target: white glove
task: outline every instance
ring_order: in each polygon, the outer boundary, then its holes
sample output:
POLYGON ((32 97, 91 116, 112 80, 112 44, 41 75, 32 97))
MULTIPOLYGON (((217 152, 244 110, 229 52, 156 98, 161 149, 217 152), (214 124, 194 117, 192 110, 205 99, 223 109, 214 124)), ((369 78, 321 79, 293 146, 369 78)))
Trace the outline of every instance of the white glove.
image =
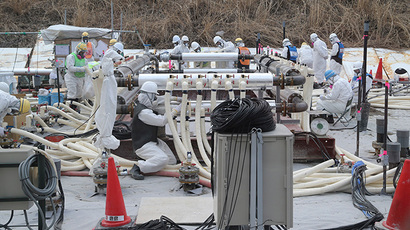
POLYGON ((90 76, 92 76, 92 73, 90 69, 86 66, 84 66, 85 73, 90 76))
POLYGON ((325 96, 324 95, 320 95, 320 100, 325 100, 325 96))
POLYGON ((4 132, 4 128, 2 127, 0 127, 0 137, 3 137, 5 135, 4 132))
POLYGON ((172 116, 174 117, 181 112, 181 104, 178 105, 172 109, 172 116))

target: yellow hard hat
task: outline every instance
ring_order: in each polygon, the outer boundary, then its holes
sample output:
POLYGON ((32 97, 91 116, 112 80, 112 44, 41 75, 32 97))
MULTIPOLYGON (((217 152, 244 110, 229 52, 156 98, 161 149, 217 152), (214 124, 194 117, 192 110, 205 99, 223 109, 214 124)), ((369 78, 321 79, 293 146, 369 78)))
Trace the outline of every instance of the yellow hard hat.
POLYGON ((115 39, 111 39, 109 42, 109 46, 113 46, 116 42, 117 44, 117 40, 115 39))
POLYGON ((30 102, 26 99, 21 98, 20 100, 20 104, 19 111, 21 113, 25 113, 29 111, 30 109, 30 102))
POLYGON ((77 52, 84 51, 88 50, 87 49, 87 45, 85 43, 81 42, 76 46, 76 48, 77 52))
POLYGON ((88 35, 88 32, 83 32, 82 35, 84 37, 88 37, 89 33, 88 35))
POLYGON ((304 41, 301 45, 301 46, 305 45, 309 45, 305 42, 304 41))
POLYGON ((235 41, 236 43, 241 42, 242 42, 244 41, 240 38, 236 38, 235 41))

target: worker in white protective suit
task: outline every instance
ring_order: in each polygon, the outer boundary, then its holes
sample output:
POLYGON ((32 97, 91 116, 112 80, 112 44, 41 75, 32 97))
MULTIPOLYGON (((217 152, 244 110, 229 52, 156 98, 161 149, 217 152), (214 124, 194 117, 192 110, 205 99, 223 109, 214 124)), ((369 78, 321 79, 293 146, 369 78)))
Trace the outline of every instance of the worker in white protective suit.
MULTIPOLYGON (((183 40, 182 42, 178 35, 174 35, 173 38, 172 43, 173 41, 174 48, 175 49, 171 50, 170 55, 175 55, 185 53, 189 53, 189 49, 185 46, 183 40)), ((185 68, 186 66, 186 64, 182 61, 174 60, 171 62, 174 69, 181 70, 185 68)), ((189 40, 187 36, 185 36, 183 37, 187 37, 183 39, 190 41, 189 40)))
MULTIPOLYGON (((353 93, 354 94, 353 103, 357 103, 358 101, 359 82, 359 78, 360 80, 362 76, 362 62, 355 62, 354 64, 353 62, 353 67, 354 75, 350 82, 353 93)), ((366 74, 366 94, 368 94, 368 93, 372 87, 373 80, 373 76, 369 74, 366 74)))
MULTIPOLYGON (((4 117, 8 114, 12 114, 25 113, 29 111, 30 109, 30 104, 28 100, 26 99, 18 99, 14 96, 9 94, 8 91, 9 89, 7 84, 3 82, 0 82, 0 133, 0 137, 3 137, 5 134, 5 127, 3 127, 3 125, 4 117)), ((11 125, 13 124, 8 124, 11 125)))
POLYGON ((282 43, 284 48, 283 49, 281 55, 282 57, 295 63, 297 63, 296 62, 298 55, 297 49, 296 46, 292 46, 292 45, 289 39, 287 38, 285 38, 282 43))
MULTIPOLYGON (((137 156, 143 159, 138 161, 138 165, 134 165, 130 172, 132 178, 139 180, 145 179, 142 173, 150 173, 159 171, 164 168, 167 164, 171 165, 176 164, 176 158, 165 142, 157 138, 158 127, 167 125, 167 116, 161 115, 157 115, 153 110, 157 104, 157 86, 155 82, 147 81, 141 86, 140 91, 134 110, 134 116, 132 122, 132 138, 133 148, 137 156)), ((180 104, 177 107, 173 109, 171 116, 174 117, 180 112, 180 104)))
MULTIPOLYGON (((232 42, 223 40, 220 36, 215 36, 213 39, 214 44, 220 49, 216 52, 233 53, 237 53, 236 47, 235 46, 232 42)), ((234 68, 234 63, 233 61, 230 61, 226 62, 217 62, 217 68, 234 68)))
MULTIPOLYGON (((81 42, 76 47, 76 51, 68 55, 66 59, 66 65, 67 71, 64 77, 66 83, 67 89, 67 99, 73 101, 80 101, 82 96, 86 73, 91 76, 91 72, 88 67, 88 62, 85 58, 85 52, 88 50, 85 44, 81 42)), ((69 105, 74 109, 78 108, 74 104, 69 105)))
POLYGON ((123 55, 119 55, 124 52, 124 47, 122 43, 116 42, 112 48, 108 49, 102 60, 102 71, 104 79, 102 85, 101 92, 100 105, 96 113, 95 118, 97 129, 99 130, 99 134, 95 143, 96 147, 110 149, 117 149, 120 143, 120 141, 112 135, 112 132, 116 118, 117 98, 117 83, 114 76, 114 63, 123 59, 123 55))
POLYGON ((299 50, 298 51, 298 55, 297 62, 302 65, 306 65, 308 67, 312 69, 313 67, 313 49, 305 42, 303 42, 299 50))
POLYGON ((313 32, 310 36, 311 40, 313 43, 313 68, 314 72, 317 82, 318 83, 314 84, 314 88, 321 88, 325 79, 324 72, 325 74, 327 64, 328 52, 327 48, 326 43, 319 39, 317 34, 313 32))
MULTIPOLYGON (((210 68, 210 62, 205 61, 203 62, 194 62, 194 68, 210 68)), ((201 53, 202 51, 202 49, 198 42, 192 42, 191 44, 191 48, 193 52, 197 53, 201 53)))
POLYGON ((333 34, 330 34, 329 39, 332 44, 332 49, 330 55, 330 61, 329 68, 335 72, 336 74, 340 75, 342 68, 342 61, 344 53, 344 46, 335 33, 331 33, 333 34))
POLYGON ((332 70, 327 70, 325 73, 326 81, 332 85, 332 87, 329 93, 324 95, 321 95, 319 100, 317 102, 317 110, 325 110, 331 113, 335 113, 339 114, 343 112, 346 107, 347 102, 352 96, 352 91, 351 87, 349 83, 346 79, 342 78, 338 75, 332 70))

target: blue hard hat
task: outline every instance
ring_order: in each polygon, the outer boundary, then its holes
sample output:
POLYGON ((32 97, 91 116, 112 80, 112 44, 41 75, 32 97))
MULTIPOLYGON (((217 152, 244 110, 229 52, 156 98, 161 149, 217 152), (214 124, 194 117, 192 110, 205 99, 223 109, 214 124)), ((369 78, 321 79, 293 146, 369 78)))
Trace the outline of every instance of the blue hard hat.
POLYGON ((332 70, 328 70, 325 72, 325 76, 326 80, 330 80, 328 79, 336 75, 336 73, 332 70))

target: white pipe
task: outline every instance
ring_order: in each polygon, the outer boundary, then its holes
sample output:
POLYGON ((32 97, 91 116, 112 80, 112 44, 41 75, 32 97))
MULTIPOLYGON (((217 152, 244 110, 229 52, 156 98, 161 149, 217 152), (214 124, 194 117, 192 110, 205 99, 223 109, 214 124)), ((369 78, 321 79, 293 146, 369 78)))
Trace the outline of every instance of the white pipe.
POLYGON ((93 158, 97 157, 97 154, 94 154, 86 152, 81 152, 73 150, 65 146, 66 143, 69 144, 69 142, 77 141, 82 140, 84 140, 84 138, 68 138, 64 139, 58 143, 59 148, 64 151, 70 154, 80 157, 93 158))
MULTIPOLYGON (((204 146, 201 130, 201 113, 197 112, 195 115, 196 134, 196 138, 199 151, 203 160, 209 169, 212 167, 211 162, 208 157, 205 151, 204 146)), ((202 94, 198 93, 197 96, 196 107, 196 111, 200 111, 202 112, 201 108, 202 100, 202 94)), ((202 80, 198 79, 197 84, 196 82, 197 90, 202 92, 203 86, 202 80)))
POLYGON ((190 61, 194 62, 203 61, 237 61, 239 57, 239 54, 237 53, 183 53, 181 54, 182 58, 182 61, 190 61))
POLYGON ((0 72, 13 72, 15 76, 16 75, 48 75, 51 73, 52 69, 38 68, 18 68, 8 69, 2 68, 1 67, 0 72))

